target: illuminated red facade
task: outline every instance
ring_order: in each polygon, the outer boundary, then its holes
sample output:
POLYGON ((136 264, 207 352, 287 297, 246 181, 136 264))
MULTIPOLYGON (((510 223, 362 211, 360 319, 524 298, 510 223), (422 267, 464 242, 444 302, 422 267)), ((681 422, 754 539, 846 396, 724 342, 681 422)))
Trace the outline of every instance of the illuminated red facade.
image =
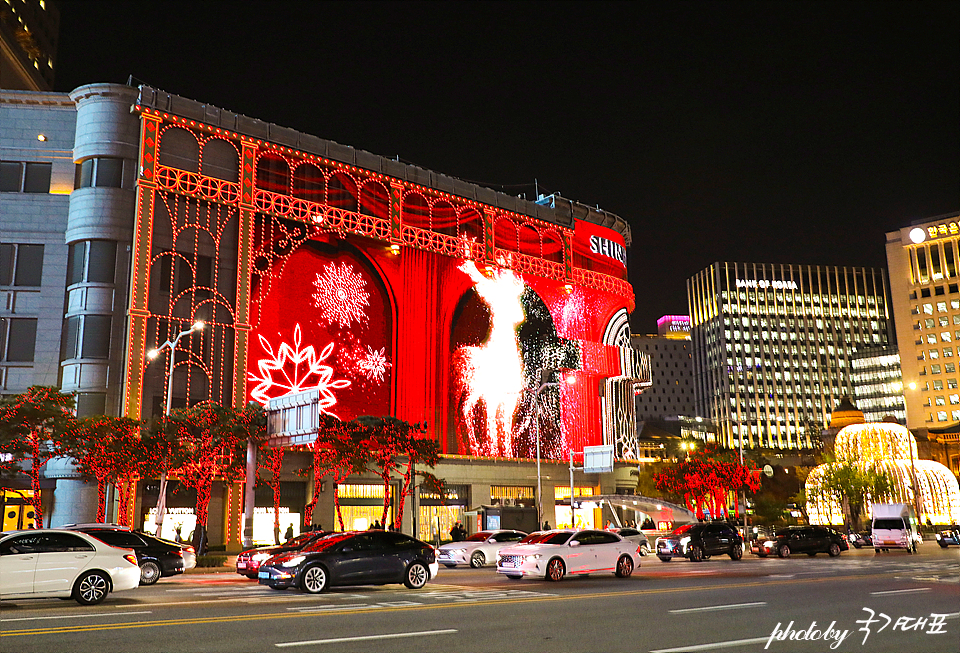
POLYGON ((226 113, 183 100, 179 107, 167 96, 145 87, 136 108, 141 117, 140 171, 129 312, 130 320, 124 404, 126 415, 141 416, 161 405, 165 390, 164 370, 145 365, 143 352, 201 318, 211 326, 182 349, 176 368, 174 405, 209 400, 239 405, 316 387, 324 410, 346 420, 364 414, 392 415, 411 422, 425 422, 447 454, 529 458, 534 452, 533 394, 542 368, 573 370, 578 382, 541 395, 539 413, 544 457, 562 460, 587 445, 616 443, 620 457, 631 458, 633 385, 649 378, 649 371, 630 349, 626 314, 633 308, 633 291, 625 279, 629 227, 618 217, 554 197, 561 209, 542 206, 270 125, 281 138, 259 138, 226 128, 226 113), (286 147, 293 137, 308 147, 286 147))

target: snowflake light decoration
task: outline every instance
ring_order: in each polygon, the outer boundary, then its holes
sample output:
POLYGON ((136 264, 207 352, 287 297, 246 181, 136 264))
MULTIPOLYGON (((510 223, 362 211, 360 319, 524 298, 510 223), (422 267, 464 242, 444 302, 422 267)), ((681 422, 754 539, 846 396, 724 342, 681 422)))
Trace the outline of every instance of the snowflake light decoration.
POLYGON ((357 367, 369 380, 373 381, 382 382, 387 368, 392 367, 385 357, 385 348, 376 351, 367 345, 367 351, 357 362, 357 367))
POLYGON ((349 327, 353 322, 362 323, 368 320, 364 310, 369 306, 369 294, 366 289, 366 281, 349 263, 342 263, 340 267, 335 264, 325 266, 324 273, 317 273, 314 283, 316 291, 313 296, 315 306, 320 309, 322 318, 329 324, 337 323, 342 327, 349 327))
POLYGON ((251 392, 251 397, 265 406, 270 399, 311 389, 319 390, 319 407, 321 411, 333 415, 328 409, 338 402, 333 390, 347 387, 352 382, 344 379, 332 380, 334 370, 331 366, 322 364, 330 356, 334 349, 334 343, 329 343, 318 356, 312 344, 301 349, 302 335, 300 325, 295 324, 293 345, 281 343, 275 353, 268 340, 262 335, 258 336, 261 344, 269 358, 260 359, 257 364, 259 375, 251 373, 248 379, 259 383, 251 392), (278 378, 273 377, 275 372, 278 378))

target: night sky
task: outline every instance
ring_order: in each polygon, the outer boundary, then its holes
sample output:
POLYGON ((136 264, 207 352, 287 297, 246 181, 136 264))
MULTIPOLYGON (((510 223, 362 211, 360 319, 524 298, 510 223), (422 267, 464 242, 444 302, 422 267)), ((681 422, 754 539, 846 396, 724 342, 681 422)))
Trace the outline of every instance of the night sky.
POLYGON ((56 89, 66 91, 91 82, 145 83, 163 90, 531 199, 538 188, 616 213, 632 224, 633 240, 628 262, 638 304, 632 319, 634 332, 651 333, 659 316, 687 312, 686 280, 716 260, 885 267, 884 233, 960 207, 960 3, 758 3, 392 4, 262 3, 62 2, 56 89))

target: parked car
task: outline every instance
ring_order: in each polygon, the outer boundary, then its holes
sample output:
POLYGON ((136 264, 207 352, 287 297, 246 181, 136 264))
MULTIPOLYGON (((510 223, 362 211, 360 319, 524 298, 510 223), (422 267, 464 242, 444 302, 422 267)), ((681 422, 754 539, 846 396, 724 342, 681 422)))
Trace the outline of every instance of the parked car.
POLYGON ((847 542, 855 548, 860 549, 865 546, 869 547, 873 547, 873 541, 870 533, 866 533, 856 532, 851 530, 847 535, 847 542))
POLYGON ((526 576, 543 577, 552 581, 560 581, 566 574, 575 575, 610 572, 619 577, 629 577, 635 568, 640 566, 639 548, 635 543, 625 540, 615 533, 599 530, 554 530, 545 532, 523 543, 501 549, 497 558, 497 572, 503 574, 512 579, 520 579, 526 576))
POLYGON ((42 529, 0 533, 0 599, 9 600, 52 597, 72 598, 82 605, 93 605, 101 603, 111 591, 120 591, 137 588, 140 578, 140 571, 135 553, 129 549, 115 547, 87 534, 63 529, 42 529))
POLYGON ((314 541, 300 550, 281 553, 261 563, 258 573, 259 583, 278 590, 295 587, 309 593, 319 593, 334 585, 374 585, 392 583, 402 583, 411 589, 419 589, 438 574, 439 565, 436 561, 436 550, 431 545, 398 532, 372 530, 329 534, 314 541))
POLYGON ((918 545, 923 542, 917 519, 913 507, 906 504, 898 503, 894 504, 873 504, 872 509, 872 524, 871 535, 874 546, 875 554, 892 549, 903 549, 910 553, 918 553, 918 545))
POLYGON ((777 555, 782 558, 788 558, 794 553, 804 553, 812 557, 819 553, 826 553, 832 557, 839 556, 841 552, 849 549, 847 542, 840 533, 833 529, 823 526, 812 525, 808 526, 789 526, 778 529, 773 537, 760 542, 760 548, 757 554, 761 557, 766 557, 770 555, 777 555))
POLYGON ((938 544, 942 548, 946 548, 950 545, 960 545, 960 528, 954 527, 949 529, 939 531, 935 536, 938 544))
POLYGON ((192 546, 159 538, 141 531, 114 524, 78 524, 65 527, 70 530, 86 533, 112 546, 131 549, 135 552, 141 572, 139 581, 141 585, 153 585, 162 577, 178 575, 196 566, 196 554, 192 546))
POLYGON ((518 543, 527 535, 523 532, 511 530, 491 530, 478 532, 464 540, 450 543, 440 546, 437 553, 439 563, 453 569, 457 564, 468 565, 474 568, 479 568, 489 563, 495 563, 497 553, 501 548, 518 543))
POLYGON ((641 531, 632 527, 625 527, 621 528, 614 528, 609 530, 618 534, 625 540, 632 542, 637 545, 641 556, 645 556, 649 554, 651 549, 647 536, 641 531))
POLYGON ((279 545, 258 547, 245 550, 238 555, 236 566, 237 573, 252 579, 257 579, 259 568, 263 562, 277 554, 294 551, 298 551, 319 538, 331 534, 327 531, 310 531, 301 534, 279 545))
POLYGON ((716 522, 710 523, 686 524, 677 528, 669 534, 656 540, 656 555, 663 562, 668 562, 674 557, 684 557, 696 562, 707 559, 713 555, 727 555, 734 560, 741 560, 743 553, 743 537, 729 524, 716 522))

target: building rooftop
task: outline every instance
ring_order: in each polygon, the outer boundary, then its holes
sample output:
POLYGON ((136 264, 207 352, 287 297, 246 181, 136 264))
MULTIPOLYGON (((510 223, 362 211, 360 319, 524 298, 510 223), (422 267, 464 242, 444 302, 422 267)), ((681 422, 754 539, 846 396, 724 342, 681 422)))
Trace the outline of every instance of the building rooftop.
POLYGON ((162 91, 143 84, 140 88, 138 105, 218 127, 256 139, 260 139, 382 174, 405 181, 573 229, 575 220, 582 220, 611 229, 622 235, 628 247, 632 240, 630 225, 622 218, 612 213, 555 195, 551 199, 550 206, 503 193, 449 176, 301 132, 162 91))

